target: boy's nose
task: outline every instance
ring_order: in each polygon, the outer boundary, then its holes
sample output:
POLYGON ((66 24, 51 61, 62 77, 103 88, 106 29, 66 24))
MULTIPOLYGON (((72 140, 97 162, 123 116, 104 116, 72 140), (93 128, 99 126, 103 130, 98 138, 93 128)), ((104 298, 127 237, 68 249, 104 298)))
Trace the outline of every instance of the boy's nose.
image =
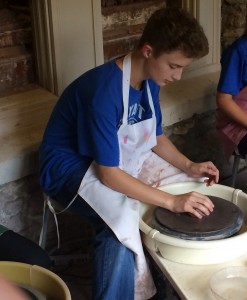
POLYGON ((183 70, 184 69, 180 68, 178 70, 177 68, 173 75, 172 78, 173 76, 173 80, 177 80, 176 81, 181 79, 182 74, 183 70))

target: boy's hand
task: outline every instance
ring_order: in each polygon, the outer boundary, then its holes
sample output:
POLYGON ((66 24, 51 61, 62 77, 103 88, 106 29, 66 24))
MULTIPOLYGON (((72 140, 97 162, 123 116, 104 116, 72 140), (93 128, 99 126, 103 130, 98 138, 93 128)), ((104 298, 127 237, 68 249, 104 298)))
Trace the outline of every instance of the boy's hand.
POLYGON ((215 165, 210 161, 207 162, 197 163, 192 162, 189 166, 188 169, 187 174, 194 178, 204 177, 208 177, 209 178, 205 181, 209 187, 215 183, 218 183, 219 179, 219 171, 215 165))

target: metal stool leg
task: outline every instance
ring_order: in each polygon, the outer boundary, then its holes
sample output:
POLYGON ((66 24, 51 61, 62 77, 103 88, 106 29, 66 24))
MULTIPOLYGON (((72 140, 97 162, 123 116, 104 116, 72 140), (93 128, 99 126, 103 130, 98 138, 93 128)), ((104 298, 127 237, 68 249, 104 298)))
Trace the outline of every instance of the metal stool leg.
POLYGON ((230 185, 231 187, 235 187, 236 179, 238 170, 241 157, 240 155, 234 155, 234 160, 233 164, 232 173, 230 185))

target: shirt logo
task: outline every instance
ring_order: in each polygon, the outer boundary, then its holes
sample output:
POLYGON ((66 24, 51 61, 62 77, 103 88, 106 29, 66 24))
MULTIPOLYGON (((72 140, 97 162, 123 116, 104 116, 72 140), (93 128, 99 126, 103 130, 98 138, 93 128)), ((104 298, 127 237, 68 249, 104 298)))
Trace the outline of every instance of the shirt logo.
POLYGON ((142 121, 143 114, 145 111, 145 109, 138 103, 136 103, 134 104, 129 107, 128 124, 133 124, 139 122, 141 119, 142 121))

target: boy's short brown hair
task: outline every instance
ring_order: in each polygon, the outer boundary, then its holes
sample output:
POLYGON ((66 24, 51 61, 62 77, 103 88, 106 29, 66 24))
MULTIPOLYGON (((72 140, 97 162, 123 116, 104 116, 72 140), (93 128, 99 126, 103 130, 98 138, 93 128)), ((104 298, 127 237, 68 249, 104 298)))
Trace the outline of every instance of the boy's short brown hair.
POLYGON ((208 41, 201 26, 198 22, 190 13, 183 9, 172 7, 174 8, 166 8, 160 9, 154 12, 149 19, 144 29, 138 45, 139 50, 144 44, 148 44, 153 47, 155 57, 157 57, 163 53, 168 53, 179 50, 188 58, 200 58, 206 55, 209 50, 208 41))

